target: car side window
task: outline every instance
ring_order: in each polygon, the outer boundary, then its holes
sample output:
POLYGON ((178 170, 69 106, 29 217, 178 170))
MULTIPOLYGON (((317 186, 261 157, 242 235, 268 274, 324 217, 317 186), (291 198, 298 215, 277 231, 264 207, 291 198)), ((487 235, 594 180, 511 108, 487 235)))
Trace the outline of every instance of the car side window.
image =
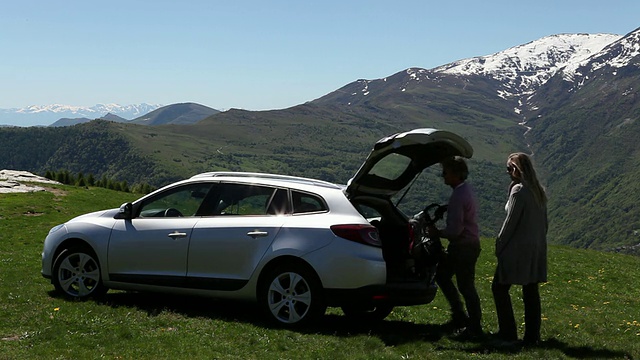
POLYGON ((326 211, 327 209, 325 202, 319 197, 315 195, 311 194, 294 191, 292 191, 293 209, 294 214, 313 212, 326 211))
POLYGON ((277 189, 270 201, 269 205, 267 207, 267 214, 272 215, 276 215, 291 214, 291 207, 288 195, 288 191, 285 189, 277 189))
POLYGON ((209 191, 212 185, 207 183, 201 183, 197 184, 190 184, 170 189, 144 201, 140 209, 139 216, 142 218, 167 217, 186 217, 195 216, 198 210, 209 191))
POLYGON ((217 188, 219 189, 216 206, 212 215, 268 215, 268 208, 276 190, 275 188, 259 186, 239 184, 223 184, 217 188))

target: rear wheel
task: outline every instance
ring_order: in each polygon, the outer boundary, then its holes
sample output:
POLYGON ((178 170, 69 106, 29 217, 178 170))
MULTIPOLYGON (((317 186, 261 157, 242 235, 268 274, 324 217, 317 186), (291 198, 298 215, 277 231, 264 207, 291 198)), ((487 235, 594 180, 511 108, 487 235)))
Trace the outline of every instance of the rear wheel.
POLYGON ((316 320, 325 313, 326 307, 321 284, 316 275, 305 267, 294 264, 278 266, 265 277, 260 288, 259 299, 260 305, 267 316, 271 321, 279 325, 290 326, 299 326, 316 320))
POLYGON ((101 273, 99 263, 95 254, 91 249, 85 246, 75 246, 64 250, 59 254, 54 263, 53 272, 53 284, 57 291, 70 298, 81 299, 102 295, 106 292, 106 288, 102 285, 101 273))
POLYGON ((382 304, 374 306, 368 307, 363 307, 355 305, 346 305, 341 307, 345 315, 351 319, 358 322, 378 322, 384 320, 393 310, 394 306, 386 304, 382 304))

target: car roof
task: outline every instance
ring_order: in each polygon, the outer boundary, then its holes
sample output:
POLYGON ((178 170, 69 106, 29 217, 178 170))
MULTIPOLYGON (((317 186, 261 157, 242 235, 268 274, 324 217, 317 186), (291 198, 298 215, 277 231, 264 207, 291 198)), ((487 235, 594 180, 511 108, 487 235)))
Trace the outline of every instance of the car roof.
POLYGON ((340 190, 344 188, 344 186, 321 180, 294 176, 275 174, 252 172, 238 172, 221 171, 217 172, 206 172, 192 176, 190 179, 208 179, 238 181, 252 181, 273 184, 278 183, 282 185, 286 184, 294 184, 308 186, 315 186, 340 190))
POLYGON ((299 191, 314 193, 321 196, 334 198, 338 194, 346 199, 344 195, 344 190, 346 186, 325 181, 315 179, 284 175, 252 172, 241 172, 219 171, 217 172, 207 172, 194 175, 189 178, 166 185, 136 200, 135 203, 140 203, 153 196, 169 189, 188 184, 202 182, 236 183, 238 184, 268 186, 283 188, 288 188, 299 191))

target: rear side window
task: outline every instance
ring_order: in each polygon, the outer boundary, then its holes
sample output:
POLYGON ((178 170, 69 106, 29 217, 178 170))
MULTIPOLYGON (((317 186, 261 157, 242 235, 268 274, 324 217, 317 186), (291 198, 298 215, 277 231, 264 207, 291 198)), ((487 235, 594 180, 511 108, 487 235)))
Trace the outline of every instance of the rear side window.
POLYGON ((219 191, 214 210, 212 215, 266 215, 268 207, 275 193, 276 189, 268 187, 257 186, 238 184, 222 184, 216 189, 219 191))
POLYGON ((294 191, 292 191, 293 209, 294 214, 314 212, 324 211, 328 210, 326 205, 322 198, 312 194, 305 193, 294 191))

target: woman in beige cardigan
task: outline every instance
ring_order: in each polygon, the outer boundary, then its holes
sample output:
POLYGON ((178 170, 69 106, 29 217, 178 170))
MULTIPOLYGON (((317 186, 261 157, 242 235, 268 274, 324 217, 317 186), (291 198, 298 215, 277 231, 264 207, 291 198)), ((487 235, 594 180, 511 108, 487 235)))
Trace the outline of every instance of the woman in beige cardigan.
POLYGON ((514 153, 509 156, 507 162, 507 171, 512 180, 508 202, 505 207, 506 217, 496 241, 497 268, 493 279, 492 290, 497 312, 499 327, 498 338, 514 345, 518 339, 516 325, 509 290, 512 285, 522 285, 525 316, 524 346, 535 346, 540 342, 541 308, 538 284, 547 281, 547 245, 546 236, 548 227, 546 206, 547 198, 544 189, 539 182, 529 156, 523 153, 514 153))

